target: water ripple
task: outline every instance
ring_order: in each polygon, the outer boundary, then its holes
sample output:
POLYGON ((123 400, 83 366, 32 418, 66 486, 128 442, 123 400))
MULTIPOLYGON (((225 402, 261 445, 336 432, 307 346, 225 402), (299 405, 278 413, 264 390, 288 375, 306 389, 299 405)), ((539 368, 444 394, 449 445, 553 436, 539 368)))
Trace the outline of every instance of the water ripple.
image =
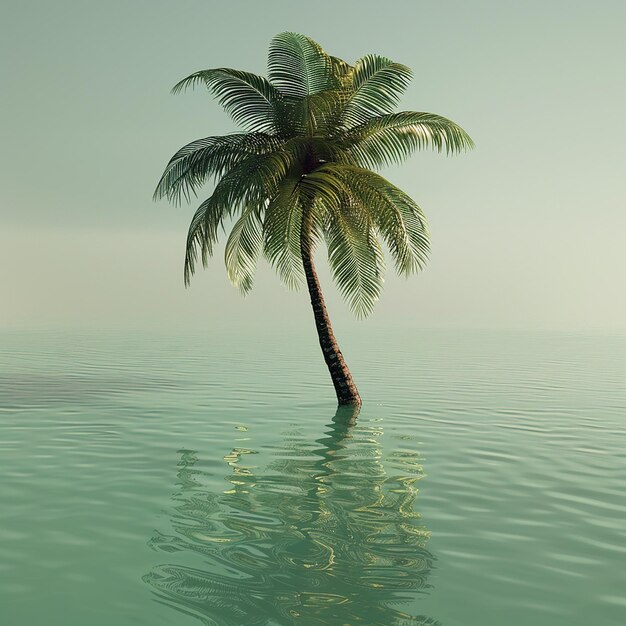
POLYGON ((379 429, 352 427, 339 417, 330 425, 326 437, 316 440, 317 448, 296 432, 286 437, 282 454, 264 472, 246 462, 255 451, 235 449, 224 457, 231 471, 226 477, 233 487, 221 493, 207 491, 198 484, 198 451, 182 450, 176 476, 180 490, 174 495, 170 534, 157 531, 148 544, 169 554, 199 554, 205 559, 202 570, 168 562, 154 569, 143 578, 164 601, 184 612, 192 611, 214 625, 269 623, 294 618, 306 624, 398 624, 408 619, 416 623, 435 623, 398 611, 393 605, 427 589, 434 558, 425 546, 429 536, 413 507, 418 493, 414 483, 422 476, 415 452, 395 452, 390 465, 401 466, 404 475, 388 475, 377 437, 383 434, 379 429))
POLYGON ((341 335, 343 347, 366 402, 356 426, 342 429, 330 420, 335 402, 313 336, 208 334, 204 335, 3 333, 0 361, 0 624, 188 626, 195 623, 280 625, 411 624, 458 626, 589 626, 624 626, 626 523, 626 342, 624 338, 559 334, 353 331, 341 335))

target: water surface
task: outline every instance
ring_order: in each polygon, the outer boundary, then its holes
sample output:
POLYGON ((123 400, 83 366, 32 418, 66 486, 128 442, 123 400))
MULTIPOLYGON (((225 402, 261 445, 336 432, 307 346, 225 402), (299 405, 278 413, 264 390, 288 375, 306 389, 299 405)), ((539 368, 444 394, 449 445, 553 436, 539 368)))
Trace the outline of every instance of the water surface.
POLYGON ((340 338, 366 403, 355 425, 335 413, 332 390, 312 336, 220 333, 176 336, 152 333, 1 333, 0 384, 0 622, 13 626, 134 625, 370 625, 523 626, 622 626, 626 621, 626 338, 589 335, 426 331, 350 331, 340 338))

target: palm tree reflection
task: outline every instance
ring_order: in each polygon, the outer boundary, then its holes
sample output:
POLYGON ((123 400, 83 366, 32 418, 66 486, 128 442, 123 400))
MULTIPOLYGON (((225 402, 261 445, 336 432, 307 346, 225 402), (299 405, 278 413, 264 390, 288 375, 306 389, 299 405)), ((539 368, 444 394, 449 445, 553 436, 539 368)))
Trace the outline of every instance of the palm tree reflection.
POLYGON ((412 598, 426 588, 433 557, 425 548, 428 535, 413 509, 417 493, 415 483, 422 475, 414 452, 397 452, 385 463, 400 471, 390 477, 383 467, 377 429, 353 425, 355 416, 346 407, 337 412, 324 438, 317 440, 315 449, 296 438, 285 444, 278 459, 262 474, 245 463, 252 450, 237 448, 224 457, 232 469, 227 490, 218 494, 202 488, 203 471, 196 468, 198 457, 195 451, 182 451, 177 473, 180 487, 172 519, 173 535, 156 534, 149 543, 155 550, 181 554, 185 562, 160 565, 144 577, 162 602, 200 619, 204 624, 221 626, 302 624, 307 626, 364 624, 375 626, 439 624, 435 620, 402 612, 396 605, 412 598), (197 568, 188 564, 197 558, 197 568))

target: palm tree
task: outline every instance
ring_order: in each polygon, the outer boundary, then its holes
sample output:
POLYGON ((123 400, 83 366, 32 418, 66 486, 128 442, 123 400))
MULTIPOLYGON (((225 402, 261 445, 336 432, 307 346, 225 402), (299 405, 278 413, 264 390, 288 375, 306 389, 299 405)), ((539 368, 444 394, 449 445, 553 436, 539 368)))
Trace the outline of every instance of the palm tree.
POLYGON ((170 160, 158 184, 154 198, 166 197, 174 203, 189 199, 212 177, 216 182, 212 195, 201 204, 192 219, 187 239, 184 278, 188 286, 199 256, 205 267, 223 226, 234 220, 225 248, 226 269, 231 282, 245 294, 252 288, 257 260, 262 253, 289 287, 297 287, 304 277, 310 295, 319 341, 340 405, 361 405, 360 396, 334 336, 314 263, 314 253, 323 238, 327 247, 329 266, 338 288, 357 317, 370 313, 382 288, 385 265, 382 245, 386 246, 400 274, 408 275, 424 267, 430 245, 425 218, 417 204, 405 193, 372 170, 403 161, 415 150, 428 147, 451 154, 473 146, 472 141, 461 127, 440 115, 420 112, 393 112, 412 75, 407 67, 379 55, 366 55, 351 65, 325 53, 317 43, 298 33, 281 33, 274 38, 269 47, 268 78, 238 70, 222 68, 199 71, 178 82, 173 93, 204 83, 244 132, 198 139, 180 149, 170 160))

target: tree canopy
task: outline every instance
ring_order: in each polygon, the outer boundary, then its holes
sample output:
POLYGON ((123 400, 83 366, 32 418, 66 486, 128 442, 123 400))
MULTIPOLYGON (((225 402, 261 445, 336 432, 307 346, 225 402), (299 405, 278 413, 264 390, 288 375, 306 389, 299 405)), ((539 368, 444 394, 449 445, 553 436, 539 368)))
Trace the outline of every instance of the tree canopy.
POLYGON ((224 225, 235 220, 226 243, 225 258, 229 279, 244 293, 251 290, 258 258, 263 254, 288 286, 297 287, 303 280, 301 241, 305 235, 314 247, 324 240, 332 275, 348 304, 358 316, 370 313, 381 291, 385 269, 384 246, 389 251, 398 272, 407 276, 425 266, 429 249, 428 229, 422 209, 404 192, 373 170, 403 161, 416 150, 427 148, 451 154, 473 147, 472 140, 462 128, 445 117, 426 112, 394 112, 412 76, 408 67, 372 53, 351 64, 327 54, 316 42, 303 35, 289 32, 276 35, 269 47, 267 78, 227 67, 199 71, 180 81, 173 89, 175 93, 204 84, 243 131, 196 140, 178 150, 170 160, 158 184, 154 197, 166 197, 174 203, 191 199, 209 180, 215 182, 213 193, 201 203, 191 222, 186 245, 185 281, 188 285, 199 258, 205 266, 224 225))

